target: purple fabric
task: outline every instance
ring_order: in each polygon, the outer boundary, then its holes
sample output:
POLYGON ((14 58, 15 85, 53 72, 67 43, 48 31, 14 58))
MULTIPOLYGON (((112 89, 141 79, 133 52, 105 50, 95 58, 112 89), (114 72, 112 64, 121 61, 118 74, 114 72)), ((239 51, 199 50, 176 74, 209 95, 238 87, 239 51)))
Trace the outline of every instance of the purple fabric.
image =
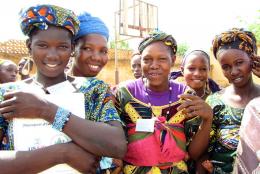
MULTIPOLYGON (((169 102, 169 90, 162 92, 155 92, 148 89, 147 91, 149 96, 149 99, 145 94, 145 87, 141 77, 140 79, 134 80, 127 84, 127 87, 130 92, 134 97, 135 98, 145 103, 149 103, 149 100, 150 99, 151 104, 154 106, 158 106, 167 105, 169 102)), ((171 101, 174 102, 178 100, 179 100, 178 95, 184 93, 185 89, 186 91, 186 86, 182 84, 174 82, 175 81, 170 81, 170 86, 172 87, 171 96, 171 101)))

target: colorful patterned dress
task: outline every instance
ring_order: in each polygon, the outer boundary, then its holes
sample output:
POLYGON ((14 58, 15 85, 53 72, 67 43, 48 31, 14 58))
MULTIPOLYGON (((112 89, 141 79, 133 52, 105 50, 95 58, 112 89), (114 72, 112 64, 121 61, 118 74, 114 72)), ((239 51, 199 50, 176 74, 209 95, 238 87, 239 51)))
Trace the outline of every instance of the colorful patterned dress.
MULTIPOLYGON (((111 99, 110 101, 111 94, 107 92, 109 91, 109 86, 102 81, 95 78, 89 78, 77 77, 78 82, 76 86, 77 92, 84 93, 85 103, 85 119, 97 122, 106 122, 116 120, 120 120, 119 116, 115 108, 113 103, 111 99)), ((0 129, 2 129, 4 133, 4 140, 1 144, 2 150, 14 150, 13 137, 13 121, 7 122, 4 118, 0 116, 0 129)), ((20 89, 24 86, 24 82, 20 81, 22 82, 10 83, 0 86, 0 97, 2 100, 4 94, 7 89, 11 90, 20 89)))
POLYGON ((184 117, 180 110, 179 113, 176 109, 181 103, 177 96, 185 91, 186 87, 184 85, 176 83, 172 81, 170 83, 172 90, 170 95, 170 91, 160 92, 156 92, 146 89, 142 80, 141 78, 130 82, 119 87, 117 95, 119 112, 122 120, 124 121, 126 127, 128 142, 128 148, 127 153, 124 159, 124 174, 183 174, 188 173, 186 164, 184 160, 187 154, 186 149, 186 137, 184 133, 184 117), (141 118, 146 119, 152 118, 153 114, 156 119, 154 128, 155 128, 154 132, 140 132, 135 130, 137 119, 141 118), (146 103, 151 103, 151 107, 146 103), (169 104, 170 99, 173 103, 169 104), (146 94, 148 93, 149 99, 146 94), (167 114, 168 110, 170 114, 167 114))
POLYGON ((215 93, 211 95, 207 98, 207 102, 213 109, 213 117, 212 130, 210 134, 211 140, 208 151, 209 149, 210 160, 214 160, 213 164, 214 166, 214 173, 219 174, 231 173, 233 169, 234 160, 236 155, 236 152, 239 140, 239 131, 244 110, 244 108, 235 108, 228 105, 223 101, 221 91, 215 93))

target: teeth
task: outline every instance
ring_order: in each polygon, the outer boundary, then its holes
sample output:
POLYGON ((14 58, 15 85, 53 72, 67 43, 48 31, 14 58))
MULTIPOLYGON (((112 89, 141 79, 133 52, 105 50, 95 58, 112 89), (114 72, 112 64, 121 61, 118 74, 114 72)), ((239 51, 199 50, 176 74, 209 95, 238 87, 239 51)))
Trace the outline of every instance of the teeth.
POLYGON ((57 64, 46 64, 47 66, 53 68, 57 66, 57 64))
POLYGON ((98 69, 99 66, 95 65, 89 65, 90 67, 94 69, 98 69))
POLYGON ((237 78, 235 79, 233 80, 235 81, 239 81, 243 78, 237 78))

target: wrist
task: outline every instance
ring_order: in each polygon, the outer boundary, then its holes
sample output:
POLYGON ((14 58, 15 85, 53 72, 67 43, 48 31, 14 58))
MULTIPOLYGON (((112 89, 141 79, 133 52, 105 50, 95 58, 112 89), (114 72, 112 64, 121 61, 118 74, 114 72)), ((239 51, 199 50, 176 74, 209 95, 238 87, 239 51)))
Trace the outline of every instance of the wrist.
POLYGON ((41 118, 42 118, 50 123, 52 123, 54 120, 54 118, 58 108, 59 107, 51 103, 45 103, 44 108, 43 106, 43 111, 41 113, 41 118))

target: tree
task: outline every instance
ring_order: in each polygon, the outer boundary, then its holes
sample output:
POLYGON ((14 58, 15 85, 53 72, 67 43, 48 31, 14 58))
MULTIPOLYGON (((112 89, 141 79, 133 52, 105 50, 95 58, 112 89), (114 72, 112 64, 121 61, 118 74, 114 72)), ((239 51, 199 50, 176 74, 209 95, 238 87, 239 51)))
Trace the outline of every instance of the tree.
MULTIPOLYGON (((131 50, 129 47, 129 43, 128 42, 123 40, 124 41, 118 41, 117 44, 117 48, 120 49, 127 50, 131 50)), ((114 49, 115 47, 115 41, 113 40, 112 42, 111 40, 109 44, 111 49, 114 49)))
POLYGON ((182 44, 178 44, 177 52, 177 56, 183 56, 185 53, 189 48, 189 46, 185 43, 180 43, 182 44))

